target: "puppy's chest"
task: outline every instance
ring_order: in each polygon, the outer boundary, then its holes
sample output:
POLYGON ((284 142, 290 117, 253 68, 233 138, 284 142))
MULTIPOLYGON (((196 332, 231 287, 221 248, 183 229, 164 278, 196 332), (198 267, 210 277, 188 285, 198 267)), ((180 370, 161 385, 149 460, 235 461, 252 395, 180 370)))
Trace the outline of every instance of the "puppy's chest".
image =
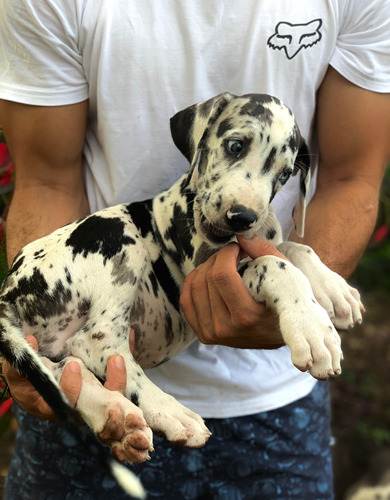
POLYGON ((143 368, 151 368, 169 359, 179 353, 194 338, 193 334, 181 312, 179 304, 180 286, 173 278, 164 260, 159 262, 151 264, 149 270, 140 281, 130 313, 130 325, 135 333, 135 346, 134 357, 143 368))

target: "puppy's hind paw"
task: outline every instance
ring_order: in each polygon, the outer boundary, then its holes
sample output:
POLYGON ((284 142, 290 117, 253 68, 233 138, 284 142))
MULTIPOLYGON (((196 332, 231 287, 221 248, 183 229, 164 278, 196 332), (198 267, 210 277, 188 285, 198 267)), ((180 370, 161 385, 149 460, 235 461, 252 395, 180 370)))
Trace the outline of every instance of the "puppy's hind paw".
POLYGON ((150 459, 149 452, 153 452, 152 437, 152 433, 142 416, 132 413, 125 415, 121 408, 114 408, 109 410, 108 414, 108 418, 102 430, 97 433, 97 438, 104 444, 109 446, 112 454, 118 461, 123 462, 138 463, 150 459))
POLYGON ((159 394, 160 400, 157 405, 148 403, 147 407, 142 407, 146 421, 157 435, 162 435, 175 444, 187 446, 191 448, 199 448, 204 446, 208 440, 211 434, 201 417, 178 402, 171 396, 162 392, 159 394))

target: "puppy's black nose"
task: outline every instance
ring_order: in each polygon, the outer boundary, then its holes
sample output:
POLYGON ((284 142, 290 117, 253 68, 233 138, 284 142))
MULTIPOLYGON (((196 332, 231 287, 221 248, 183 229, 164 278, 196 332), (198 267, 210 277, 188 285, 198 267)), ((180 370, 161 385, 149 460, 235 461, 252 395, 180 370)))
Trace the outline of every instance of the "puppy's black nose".
POLYGON ((225 220, 228 226, 234 231, 244 231, 250 229, 254 225, 257 220, 257 213, 253 210, 241 205, 234 205, 225 213, 225 220))

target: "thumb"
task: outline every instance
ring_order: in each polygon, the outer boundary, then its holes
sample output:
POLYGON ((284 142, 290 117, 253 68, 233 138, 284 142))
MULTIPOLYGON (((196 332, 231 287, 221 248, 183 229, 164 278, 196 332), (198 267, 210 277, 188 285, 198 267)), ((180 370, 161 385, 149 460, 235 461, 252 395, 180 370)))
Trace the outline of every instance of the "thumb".
POLYGON ((69 402, 72 406, 76 406, 78 398, 79 397, 82 385, 82 378, 80 365, 77 362, 73 361, 67 364, 64 369, 60 381, 60 385, 69 402))
POLYGON ((237 240, 243 252, 248 255, 251 259, 255 259, 267 255, 271 255, 288 260, 285 256, 278 251, 269 241, 256 236, 250 239, 246 239, 241 236, 237 236, 237 240))
POLYGON ((38 351, 38 343, 36 338, 32 335, 27 335, 25 338, 25 339, 35 351, 38 351))

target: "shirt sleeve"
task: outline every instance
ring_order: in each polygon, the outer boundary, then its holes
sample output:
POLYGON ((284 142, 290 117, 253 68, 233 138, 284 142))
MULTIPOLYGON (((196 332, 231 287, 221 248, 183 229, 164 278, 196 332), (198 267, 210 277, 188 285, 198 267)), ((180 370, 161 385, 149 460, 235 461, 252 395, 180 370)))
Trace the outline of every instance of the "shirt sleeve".
POLYGON ((390 92, 390 0, 340 0, 339 5, 345 10, 336 47, 330 63, 336 70, 353 83, 365 89, 380 92, 390 92))
POLYGON ((88 98, 88 85, 83 68, 82 57, 78 45, 78 30, 77 21, 81 15, 78 10, 77 0, 57 1, 59 0, 10 0, 2 2, 0 15, 0 98, 33 105, 64 105, 79 102, 88 98))

